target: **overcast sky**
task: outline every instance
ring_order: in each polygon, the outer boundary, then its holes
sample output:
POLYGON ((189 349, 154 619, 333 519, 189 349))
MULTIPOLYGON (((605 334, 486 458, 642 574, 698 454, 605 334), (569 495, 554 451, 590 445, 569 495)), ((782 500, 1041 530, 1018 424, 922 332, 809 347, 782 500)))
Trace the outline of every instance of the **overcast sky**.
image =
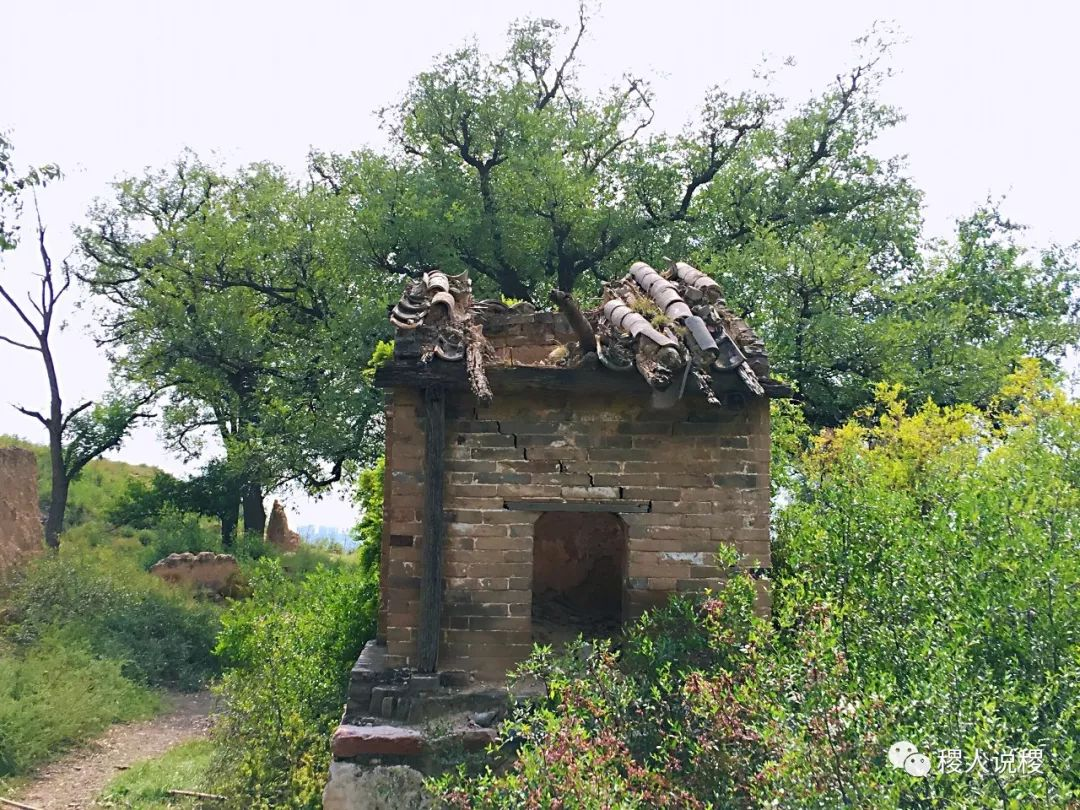
MULTIPOLYGON (((501 50, 507 25, 520 16, 547 16, 573 21, 577 4, 571 0, 478 2, 255 2, 194 0, 182 3, 109 0, 6 0, 0 18, 5 28, 0 49, 0 128, 13 135, 19 164, 58 162, 67 177, 43 196, 43 211, 54 256, 71 250, 70 229, 114 177, 167 163, 185 146, 232 164, 269 159, 299 172, 309 148, 345 150, 382 143, 373 110, 398 98, 412 75, 430 65, 432 58, 474 36, 486 51, 501 50)), ((946 236, 953 221, 987 198, 1004 196, 1007 215, 1031 226, 1029 238, 1035 245, 1080 239, 1076 197, 1080 179, 1076 46, 1080 10, 1070 2, 737 2, 674 0, 647 3, 607 1, 596 14, 582 54, 586 84, 601 85, 627 71, 652 76, 657 94, 658 128, 677 129, 692 115, 706 88, 718 83, 734 90, 746 85, 764 55, 777 67, 790 55, 796 63, 778 74, 775 90, 796 102, 821 89, 855 57, 851 42, 878 20, 894 21, 906 40, 891 59, 896 75, 884 86, 884 99, 904 110, 908 119, 879 143, 880 154, 907 154, 910 173, 924 192, 927 233, 946 236)), ((38 357, 0 345, 0 430, 44 442, 42 429, 4 403, 45 404, 45 389, 38 357)), ((101 392, 109 367, 86 335, 89 311, 74 313, 57 349, 65 398, 68 403, 101 392)), ((294 522, 348 526, 353 510, 337 495, 316 503, 297 496, 288 501, 294 522)), ((182 465, 162 450, 152 429, 143 429, 115 456, 182 472, 182 465)), ((34 254, 21 250, 4 258, 3 279, 15 287, 33 266, 34 254)), ((12 315, 0 309, 0 331, 10 331, 12 315)))

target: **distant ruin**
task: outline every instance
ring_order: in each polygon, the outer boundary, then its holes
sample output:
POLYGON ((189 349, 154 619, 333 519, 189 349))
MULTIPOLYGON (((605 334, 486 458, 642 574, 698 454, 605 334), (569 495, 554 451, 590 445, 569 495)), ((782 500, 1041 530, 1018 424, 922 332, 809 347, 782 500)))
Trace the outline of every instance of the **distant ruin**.
POLYGON ((37 483, 37 463, 34 454, 27 449, 10 448, 0 448, 0 577, 22 562, 44 550, 44 539, 37 483))
POLYGON ((301 538, 298 533, 290 529, 284 506, 276 499, 273 504, 267 525, 265 538, 268 543, 278 549, 285 552, 296 551, 300 546, 301 538))
POLYGON ((187 584, 220 596, 236 596, 242 588, 239 565, 232 555, 204 551, 196 554, 191 552, 175 553, 157 562, 149 569, 149 573, 167 582, 175 584, 187 584))

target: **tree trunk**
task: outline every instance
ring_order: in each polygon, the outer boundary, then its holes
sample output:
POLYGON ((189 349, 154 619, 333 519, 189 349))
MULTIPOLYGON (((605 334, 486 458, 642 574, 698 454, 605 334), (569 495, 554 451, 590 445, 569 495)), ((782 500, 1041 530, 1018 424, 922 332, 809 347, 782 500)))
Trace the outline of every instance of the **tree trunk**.
POLYGON ((62 454, 50 452, 51 464, 51 491, 48 512, 45 529, 45 538, 47 545, 51 548, 58 548, 60 543, 59 538, 63 528, 69 492, 69 482, 64 471, 62 454))
POLYGON ((243 507, 244 529, 245 533, 254 533, 260 537, 264 536, 267 518, 264 503, 264 498, 261 485, 254 483, 249 483, 244 487, 243 496, 243 507))
POLYGON ((47 545, 51 548, 58 548, 60 535, 64 525, 70 482, 64 461, 63 444, 63 430, 64 426, 61 397, 57 373, 50 347, 47 341, 47 329, 44 329, 40 340, 41 350, 47 373, 50 391, 50 414, 48 422, 51 475, 52 486, 45 535, 47 545))
POLYGON ((238 508, 230 511, 227 511, 219 516, 221 521, 221 531, 222 545, 224 549, 232 548, 234 543, 238 524, 238 508))

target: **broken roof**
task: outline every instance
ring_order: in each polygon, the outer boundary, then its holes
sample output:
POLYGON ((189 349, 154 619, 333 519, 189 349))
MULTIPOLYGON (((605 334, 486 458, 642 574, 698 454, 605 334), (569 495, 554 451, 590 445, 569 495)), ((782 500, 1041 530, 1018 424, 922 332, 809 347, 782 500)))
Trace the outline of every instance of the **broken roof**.
MULTIPOLYGON (((689 392, 698 392, 713 404, 720 404, 715 392, 737 388, 754 395, 787 396, 790 389, 768 377, 768 362, 763 342, 726 304, 719 284, 687 263, 673 261, 663 274, 642 262, 634 262, 624 278, 604 284, 600 306, 583 312, 571 296, 556 290, 550 297, 560 312, 538 312, 532 304, 473 299, 468 274, 452 276, 431 270, 409 285, 389 315, 397 330, 393 373, 382 373, 382 384, 401 384, 413 369, 416 386, 432 382, 434 367, 454 365, 480 399, 491 398, 487 372, 509 368, 590 371, 605 377, 629 375, 640 376, 652 390, 656 405, 673 404, 689 392)), ((453 371, 443 367, 442 377, 453 378, 453 371)))

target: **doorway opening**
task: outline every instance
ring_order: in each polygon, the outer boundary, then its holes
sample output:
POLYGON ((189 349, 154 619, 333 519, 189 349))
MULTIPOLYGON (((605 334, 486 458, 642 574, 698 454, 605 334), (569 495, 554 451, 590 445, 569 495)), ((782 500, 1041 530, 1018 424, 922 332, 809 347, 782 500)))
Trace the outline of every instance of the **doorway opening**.
POLYGON ((532 619, 534 643, 560 645, 580 634, 586 638, 613 637, 621 630, 623 610, 623 586, 626 568, 627 526, 617 514, 598 512, 546 512, 539 517, 534 525, 532 619))

